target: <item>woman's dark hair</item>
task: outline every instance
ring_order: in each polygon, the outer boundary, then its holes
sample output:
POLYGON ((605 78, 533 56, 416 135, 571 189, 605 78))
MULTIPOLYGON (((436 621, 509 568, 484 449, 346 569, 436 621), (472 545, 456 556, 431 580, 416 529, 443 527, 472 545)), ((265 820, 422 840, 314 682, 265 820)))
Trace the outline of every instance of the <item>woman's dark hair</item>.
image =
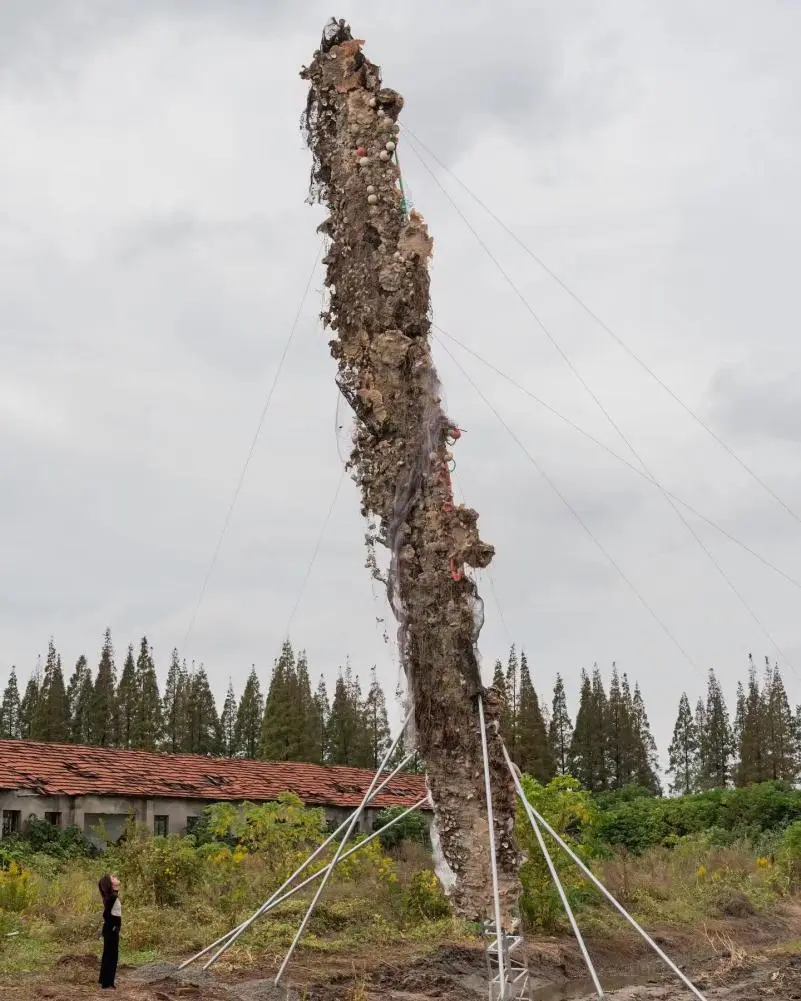
POLYGON ((109 874, 105 874, 99 881, 98 886, 100 894, 104 902, 106 902, 115 895, 111 877, 109 874))

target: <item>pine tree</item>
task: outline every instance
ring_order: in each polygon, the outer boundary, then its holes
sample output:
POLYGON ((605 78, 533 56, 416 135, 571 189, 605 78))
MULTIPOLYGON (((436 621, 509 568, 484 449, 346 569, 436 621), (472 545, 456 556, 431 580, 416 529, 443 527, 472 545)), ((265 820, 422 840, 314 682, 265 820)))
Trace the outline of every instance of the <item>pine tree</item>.
POLYGON ((140 644, 140 649, 136 664, 135 681, 136 697, 132 736, 132 746, 138 749, 154 751, 161 745, 163 738, 163 720, 160 696, 155 666, 151 650, 147 638, 143 637, 140 644))
POLYGON ((699 699, 695 705, 695 728, 698 734, 698 764, 699 786, 700 789, 700 776, 704 774, 707 768, 707 763, 704 757, 704 743, 702 739, 707 727, 707 708, 703 699, 699 699))
POLYGON ((749 653, 749 677, 742 707, 738 705, 739 714, 738 729, 740 733, 739 761, 736 778, 736 785, 743 786, 764 781, 768 778, 766 747, 765 742, 766 738, 764 712, 764 704, 752 658, 749 653))
POLYGON ((231 758, 235 756, 236 744, 237 703, 232 683, 230 679, 220 720, 220 725, 222 740, 222 754, 226 757, 231 758))
POLYGON ((38 708, 40 699, 42 674, 41 662, 38 657, 32 674, 28 681, 20 707, 20 734, 22 739, 29 740, 41 739, 37 736, 36 727, 39 716, 38 708))
POLYGON ((134 649, 131 643, 128 648, 116 693, 117 735, 117 746, 130 750, 134 745, 134 723, 138 698, 136 678, 136 667, 134 659, 134 649))
POLYGON ((506 668, 504 691, 506 698, 505 703, 507 715, 506 725, 507 735, 504 739, 508 751, 513 760, 517 761, 520 736, 519 704, 520 700, 520 689, 522 682, 519 676, 520 669, 515 646, 511 645, 506 668))
POLYGON ((613 667, 607 704, 605 731, 610 774, 609 781, 611 789, 622 789, 632 782, 639 757, 633 717, 633 707, 627 679, 624 674, 625 692, 622 686, 616 665, 613 662, 613 667))
POLYGON ((604 729, 606 714, 606 699, 599 673, 596 667, 592 682, 586 672, 582 670, 579 706, 570 751, 570 773, 590 792, 602 791, 607 787, 606 739, 604 729))
POLYGON ((262 759, 276 761, 293 760, 302 738, 303 722, 298 689, 295 659, 290 642, 285 640, 280 655, 275 663, 263 714, 259 755, 262 759))
POLYGON ((778 665, 771 668, 767 656, 763 693, 763 715, 766 721, 767 757, 767 774, 772 780, 796 781, 799 768, 799 757, 798 736, 786 692, 778 665))
POLYGON ((523 772, 532 776, 542 783, 547 783, 556 774, 556 768, 537 694, 531 678, 525 653, 521 652, 520 662, 519 707, 517 714, 517 724, 518 741, 515 761, 523 772))
POLYGON ((296 686, 297 714, 300 720, 300 730, 297 741, 294 760, 300 761, 321 762, 321 750, 319 740, 320 726, 315 698, 311 690, 308 661, 305 649, 298 654, 296 665, 296 686))
POLYGON ((118 731, 118 724, 116 708, 116 674, 111 633, 108 628, 105 633, 99 666, 92 693, 89 730, 92 744, 109 747, 116 745, 118 731))
POLYGON ((81 655, 78 659, 68 685, 67 694, 70 716, 70 728, 69 739, 72 744, 88 744, 91 738, 90 727, 90 719, 93 687, 91 673, 85 656, 81 655))
POLYGON ((699 767, 699 735, 686 692, 682 693, 672 739, 668 751, 669 759, 668 774, 673 776, 670 788, 673 793, 679 795, 689 795, 697 790, 699 767))
POLYGON ((261 729, 264 712, 264 701, 254 665, 249 676, 237 711, 235 729, 235 746, 237 756, 253 759, 257 757, 261 738, 261 729))
POLYGON ((551 715, 549 723, 549 743, 557 774, 564 775, 569 773, 570 749, 573 736, 573 726, 569 715, 564 684, 561 675, 557 674, 554 688, 551 715))
POLYGON ((635 740, 635 756, 633 775, 633 780, 638 786, 648 789, 656 796, 662 795, 661 785, 658 775, 659 769, 657 748, 651 730, 644 701, 638 684, 635 684, 632 706, 632 717, 635 740))
POLYGON ((369 741, 370 767, 377 769, 392 743, 390 733, 385 694, 377 678, 376 668, 374 666, 371 670, 371 684, 366 697, 363 710, 364 723, 369 741))
POLYGON ((353 714, 356 721, 356 758, 355 763, 357 767, 366 768, 372 767, 373 756, 372 751, 371 735, 368 727, 366 709, 366 699, 363 695, 359 676, 351 677, 348 671, 345 676, 349 679, 349 688, 353 714))
POLYGON ((180 660, 178 650, 173 648, 161 709, 163 729, 163 749, 170 753, 178 753, 185 749, 188 741, 189 679, 186 663, 180 660))
POLYGON ((513 723, 510 711, 507 689, 506 674, 502 663, 499 658, 495 663, 492 686, 499 692, 499 719, 501 736, 511 755, 511 748, 513 740, 513 723))
POLYGON ((13 665, 10 670, 8 681, 0 705, 0 739, 19 739, 21 735, 21 703, 16 674, 16 670, 13 665))
POLYGON ((69 708, 60 657, 57 653, 51 638, 49 643, 39 698, 37 703, 34 727, 39 740, 61 743, 66 742, 69 735, 69 708))
POLYGON ((362 762, 364 750, 363 729, 361 724, 357 694, 357 685, 353 680, 349 664, 344 674, 340 671, 336 683, 329 717, 326 737, 331 764, 357 766, 362 762))
POLYGON ((321 675, 314 698, 315 708, 315 722, 317 729, 315 740, 315 760, 320 763, 328 761, 327 729, 330 712, 330 706, 324 677, 321 675))
POLYGON ((732 770, 732 760, 734 753, 734 741, 728 712, 722 690, 713 670, 709 670, 704 717, 704 729, 699 732, 700 750, 700 765, 698 786, 701 790, 727 787, 730 781, 732 770))
POLYGON ((215 756, 220 754, 222 739, 219 719, 214 698, 211 691, 205 667, 201 665, 190 672, 187 689, 188 715, 188 731, 185 738, 185 746, 181 749, 186 753, 208 756, 215 756))

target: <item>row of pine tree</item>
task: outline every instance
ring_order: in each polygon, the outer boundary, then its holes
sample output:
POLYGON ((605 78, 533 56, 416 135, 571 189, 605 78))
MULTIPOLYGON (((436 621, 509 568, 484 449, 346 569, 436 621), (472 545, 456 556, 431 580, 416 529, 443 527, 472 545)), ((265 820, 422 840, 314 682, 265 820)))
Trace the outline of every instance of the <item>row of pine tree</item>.
POLYGON ((266 698, 254 667, 238 700, 230 682, 221 713, 216 706, 205 667, 188 666, 174 649, 169 667, 162 696, 148 638, 142 638, 137 655, 133 646, 129 646, 121 671, 117 671, 111 633, 107 629, 96 673, 91 671, 85 656, 81 656, 66 683, 60 656, 51 640, 44 665, 36 667, 21 697, 13 666, 0 703, 0 739, 22 739, 168 752, 340 764, 376 768, 391 742, 385 695, 373 671, 371 684, 365 695, 349 667, 339 673, 330 703, 323 677, 312 693, 306 654, 296 654, 286 641, 274 666, 266 698))
POLYGON ((778 666, 766 659, 761 681, 750 654, 747 683, 738 682, 734 718, 732 722, 721 687, 713 671, 709 671, 706 698, 699 698, 693 711, 687 693, 682 693, 669 751, 669 773, 672 777, 671 792, 685 794, 733 785, 744 786, 764 781, 779 780, 795 782, 801 770, 801 707, 792 710, 778 666))
MULTIPOLYGON (((111 633, 107 630, 95 673, 82 655, 66 683, 60 657, 51 640, 44 665, 37 666, 21 697, 13 667, 0 703, 0 737, 208 755, 317 762, 375 768, 391 743, 385 694, 373 670, 366 694, 349 666, 339 672, 331 700, 323 676, 313 691, 306 654, 284 643, 265 693, 254 667, 238 699, 230 682, 221 712, 217 709, 204 666, 188 666, 174 649, 162 695, 149 642, 143 637, 137 651, 129 645, 121 671, 117 671, 111 633)), ((539 699, 525 655, 512 647, 506 662, 496 661, 493 683, 502 694, 501 731, 511 755, 522 770, 545 783, 556 775, 573 775, 590 791, 599 792, 635 785, 661 794, 657 751, 640 688, 613 666, 608 692, 597 665, 590 674, 582 670, 578 710, 572 720, 561 675, 557 675, 550 705, 539 699)), ((778 667, 766 663, 762 682, 750 657, 747 683, 738 685, 735 718, 732 724, 721 687, 713 671, 709 672, 706 695, 692 709, 686 692, 681 697, 669 755, 670 791, 681 794, 773 779, 796 780, 801 769, 801 710, 792 712, 778 667)), ((416 758, 411 768, 418 771, 424 765, 416 758)), ((401 741, 397 761, 407 753, 401 741)))
POLYGON ((525 653, 518 654, 513 646, 505 666, 500 660, 496 662, 493 683, 502 694, 501 733, 511 756, 523 771, 544 783, 557 775, 571 775, 592 792, 618 789, 636 784, 658 795, 661 791, 658 775, 658 756, 640 689, 636 683, 633 690, 625 673, 621 676, 614 664, 608 694, 597 665, 591 675, 582 670, 578 711, 574 723, 569 714, 563 678, 557 674, 550 707, 541 704, 533 684, 525 653))
MULTIPOLYGON (((592 792, 614 791, 631 785, 661 795, 658 755, 641 691, 613 666, 608 693, 596 665, 591 675, 582 670, 578 710, 574 725, 569 715, 562 677, 558 674, 550 707, 540 705, 524 654, 518 659, 513 648, 506 666, 496 661, 493 683, 504 695, 501 729, 508 749, 522 770, 545 782, 557 774, 570 774, 592 792)), ((681 697, 667 761, 671 792, 679 795, 775 780, 794 782, 801 776, 801 707, 791 708, 779 667, 766 660, 761 682, 753 658, 749 654, 747 682, 737 684, 735 717, 732 723, 722 689, 713 669, 708 672, 706 696, 698 699, 693 712, 686 692, 681 697)))

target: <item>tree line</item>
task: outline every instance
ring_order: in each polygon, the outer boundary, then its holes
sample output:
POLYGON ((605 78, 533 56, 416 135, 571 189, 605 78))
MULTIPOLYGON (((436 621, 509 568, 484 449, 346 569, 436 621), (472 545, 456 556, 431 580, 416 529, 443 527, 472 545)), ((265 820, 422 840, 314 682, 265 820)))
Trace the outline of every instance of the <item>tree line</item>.
POLYGON ((750 654, 747 682, 738 682, 734 718, 732 722, 721 687, 713 670, 709 672, 706 696, 698 699, 693 710, 686 692, 682 694, 668 754, 672 792, 682 795, 718 788, 740 787, 771 780, 796 781, 801 771, 801 706, 792 711, 778 665, 772 665, 766 656, 761 678, 750 654))
POLYGON ((324 677, 312 692, 307 654, 294 652, 290 642, 284 642, 265 695, 254 667, 238 699, 230 682, 222 708, 218 711, 204 666, 187 665, 173 649, 164 689, 160 692, 152 650, 146 637, 142 638, 137 652, 131 644, 118 673, 110 630, 106 631, 97 669, 93 672, 84 656, 80 657, 66 682, 61 659, 51 639, 44 665, 38 664, 21 695, 13 666, 0 703, 0 739, 22 739, 179 753, 324 763, 376 768, 391 743, 385 695, 374 671, 366 694, 349 666, 339 673, 330 702, 324 677))
POLYGON ((496 660, 493 684, 502 693, 501 732, 511 757, 522 771, 545 784, 557 775, 572 775, 590 792, 614 790, 635 784, 656 794, 661 793, 657 751, 639 685, 632 688, 626 674, 621 675, 613 663, 608 693, 597 664, 590 674, 582 669, 579 701, 575 722, 570 717, 563 679, 557 674, 550 706, 541 703, 534 686, 525 653, 518 655, 513 645, 506 663, 496 660))
MULTIPOLYGON (((51 640, 44 665, 37 665, 21 696, 13 667, 0 703, 0 737, 183 753, 377 767, 391 743, 386 697, 373 669, 366 693, 349 665, 339 671, 330 700, 323 676, 313 690, 307 655, 284 642, 265 692, 254 667, 239 698, 230 683, 221 710, 217 707, 204 666, 187 665, 173 649, 162 694, 149 641, 143 636, 137 651, 131 644, 118 674, 111 634, 107 629, 95 672, 81 655, 66 682, 60 656, 51 640)), ((641 690, 613 665, 607 690, 598 666, 582 672, 576 717, 570 716, 563 679, 558 673, 550 701, 539 699, 525 654, 512 647, 505 662, 497 659, 492 682, 501 695, 501 731, 512 758, 522 770, 544 783, 558 775, 572 775, 590 792, 609 792, 635 786, 656 795, 662 794, 657 752, 641 690)), ((738 684, 733 723, 714 670, 709 671, 706 694, 692 709, 686 692, 682 694, 668 756, 669 791, 680 795, 777 779, 794 782, 801 772, 801 709, 792 712, 778 666, 766 661, 761 681, 750 654, 747 682, 738 684)), ((395 763, 407 756, 406 741, 399 741, 395 763)), ((421 771, 425 764, 415 756, 408 769, 421 771)))

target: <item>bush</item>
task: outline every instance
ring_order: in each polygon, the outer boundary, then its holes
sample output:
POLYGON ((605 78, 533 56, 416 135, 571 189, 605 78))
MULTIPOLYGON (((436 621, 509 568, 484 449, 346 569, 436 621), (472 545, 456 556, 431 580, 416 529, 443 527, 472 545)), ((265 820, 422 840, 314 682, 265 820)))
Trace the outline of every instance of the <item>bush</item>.
POLYGON ((25 839, 33 852, 48 854, 57 858, 68 859, 82 857, 96 857, 99 853, 98 848, 76 827, 60 828, 32 816, 28 824, 25 839))
POLYGON ((382 810, 377 814, 373 826, 374 831, 382 831, 378 838, 384 851, 390 851, 399 847, 403 842, 408 841, 420 844, 428 848, 431 846, 428 823, 421 811, 414 811, 410 813, 402 820, 395 823, 386 830, 382 830, 405 810, 403 807, 391 807, 382 810))
MULTIPOLYGON (((556 777, 545 787, 529 776, 523 776, 522 783, 527 799, 579 856, 585 859, 590 857, 590 845, 596 820, 596 811, 590 795, 582 789, 577 781, 569 777, 556 777)), ((524 807, 521 803, 518 808, 516 830, 519 844, 527 856, 520 873, 522 887, 521 912, 526 923, 531 927, 553 933, 561 924, 563 913, 562 904, 524 807)), ((563 851, 555 845, 549 835, 543 831, 543 835, 565 891, 572 906, 591 898, 594 894, 576 867, 563 851)))
POLYGON ((15 912, 20 912, 26 909, 35 899, 36 893, 33 872, 29 869, 25 868, 15 861, 11 861, 6 869, 0 869, 0 910, 15 912))
POLYGON ((786 828, 783 834, 776 853, 777 865, 784 889, 788 892, 796 892, 801 886, 801 821, 797 821, 786 828))
POLYGON ((599 794, 596 799, 600 811, 596 834, 600 848, 624 847, 633 853, 640 853, 651 847, 670 844, 673 839, 714 830, 717 844, 731 843, 747 838, 753 841, 772 831, 784 828, 801 819, 801 790, 795 790, 790 783, 775 781, 734 789, 718 789, 694 795, 665 799, 642 795, 634 795, 634 791, 599 794))
POLYGON ((450 913, 450 906, 436 874, 429 869, 413 874, 407 894, 407 909, 411 916, 420 917, 432 921, 447 917, 450 913))
POLYGON ((160 906, 176 906, 195 887, 202 873, 202 860, 191 840, 175 835, 167 837, 152 837, 147 830, 130 825, 128 829, 128 837, 112 850, 105 853, 111 870, 115 869, 130 894, 140 903, 150 903, 160 906))

